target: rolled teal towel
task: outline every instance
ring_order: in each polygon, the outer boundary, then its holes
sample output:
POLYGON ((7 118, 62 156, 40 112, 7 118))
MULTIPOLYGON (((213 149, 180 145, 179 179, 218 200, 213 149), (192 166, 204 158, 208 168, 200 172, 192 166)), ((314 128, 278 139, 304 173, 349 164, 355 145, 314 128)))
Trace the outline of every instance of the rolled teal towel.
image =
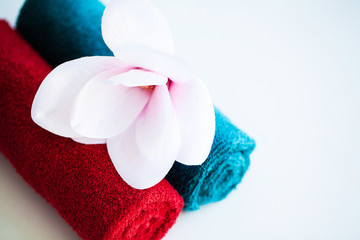
MULTIPOLYGON (((101 18, 105 7, 97 0, 27 0, 22 8, 17 21, 17 29, 30 44, 50 63, 55 66, 69 60, 85 56, 100 55, 113 55, 102 40, 101 29, 101 18)), ((176 162, 166 178, 184 199, 185 205, 184 210, 196 210, 203 204, 221 200, 227 196, 237 185, 242 179, 249 166, 250 161, 249 156, 255 146, 255 142, 243 132, 233 125, 219 110, 215 107, 216 123, 216 129, 215 136, 211 151, 205 162, 199 166, 187 166, 176 162)))

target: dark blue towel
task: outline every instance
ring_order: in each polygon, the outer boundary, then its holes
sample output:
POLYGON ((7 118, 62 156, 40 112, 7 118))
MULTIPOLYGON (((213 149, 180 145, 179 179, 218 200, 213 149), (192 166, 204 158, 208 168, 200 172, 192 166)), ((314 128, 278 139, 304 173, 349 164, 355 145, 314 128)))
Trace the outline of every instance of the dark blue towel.
MULTIPOLYGON (((113 55, 102 40, 101 29, 101 22, 104 6, 97 0, 27 0, 20 13, 17 23, 17 29, 30 44, 50 63, 55 66, 66 61, 84 56, 103 55, 113 55)), ((203 204, 221 200, 227 196, 240 182, 248 168, 250 161, 249 156, 255 146, 255 142, 230 122, 219 110, 215 108, 216 118, 216 131, 211 153, 205 162, 200 166, 187 166, 176 162, 166 178, 180 194, 183 198, 185 203, 185 210, 196 210, 203 204)))

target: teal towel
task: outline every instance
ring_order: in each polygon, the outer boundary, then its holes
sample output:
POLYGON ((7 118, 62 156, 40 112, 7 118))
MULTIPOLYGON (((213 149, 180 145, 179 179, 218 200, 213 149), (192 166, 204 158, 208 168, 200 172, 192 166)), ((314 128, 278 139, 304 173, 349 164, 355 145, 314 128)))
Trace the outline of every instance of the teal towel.
MULTIPOLYGON (((27 0, 24 5, 17 20, 17 29, 30 44, 50 63, 54 66, 69 60, 85 56, 100 55, 113 55, 102 40, 101 29, 101 18, 105 7, 97 0, 27 0)), ((187 166, 176 162, 166 178, 184 199, 185 205, 184 210, 196 210, 203 204, 221 200, 227 196, 237 185, 242 179, 249 166, 250 161, 249 156, 255 146, 255 142, 243 132, 233 125, 219 110, 215 107, 216 121, 216 131, 212 149, 206 161, 201 166, 187 166)))

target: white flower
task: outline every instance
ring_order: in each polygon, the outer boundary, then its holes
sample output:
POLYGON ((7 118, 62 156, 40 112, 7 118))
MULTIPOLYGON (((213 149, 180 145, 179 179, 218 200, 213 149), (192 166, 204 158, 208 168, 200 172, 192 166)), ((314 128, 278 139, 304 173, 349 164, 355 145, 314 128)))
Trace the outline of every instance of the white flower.
POLYGON ((210 152, 215 130, 215 119, 213 105, 208 92, 202 81, 197 77, 189 66, 173 54, 173 42, 167 23, 158 9, 147 0, 112 0, 106 8, 103 16, 102 33, 106 44, 113 52, 115 57, 106 57, 102 56, 86 57, 67 62, 57 67, 45 78, 35 97, 32 108, 32 118, 37 124, 51 132, 64 137, 68 137, 85 144, 107 144, 109 155, 116 169, 125 182, 135 188, 142 189, 153 186, 163 179, 172 166, 175 160, 188 165, 202 164, 210 152))

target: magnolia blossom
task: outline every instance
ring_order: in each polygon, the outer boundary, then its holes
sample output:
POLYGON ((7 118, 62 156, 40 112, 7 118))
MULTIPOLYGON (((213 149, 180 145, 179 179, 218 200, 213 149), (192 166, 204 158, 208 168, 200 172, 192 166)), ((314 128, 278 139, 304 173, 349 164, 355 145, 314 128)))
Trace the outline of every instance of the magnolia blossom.
POLYGON ((108 4, 103 15, 102 30, 104 41, 114 54, 114 57, 97 56, 81 58, 67 62, 55 68, 44 80, 35 97, 32 108, 32 118, 37 124, 51 132, 84 144, 107 144, 108 153, 121 178, 134 188, 143 189, 153 186, 163 179, 175 161, 189 165, 197 165, 203 163, 210 151, 215 131, 215 119, 212 101, 204 84, 184 61, 174 55, 172 37, 165 19, 156 7, 146 0, 113 0, 108 4))

